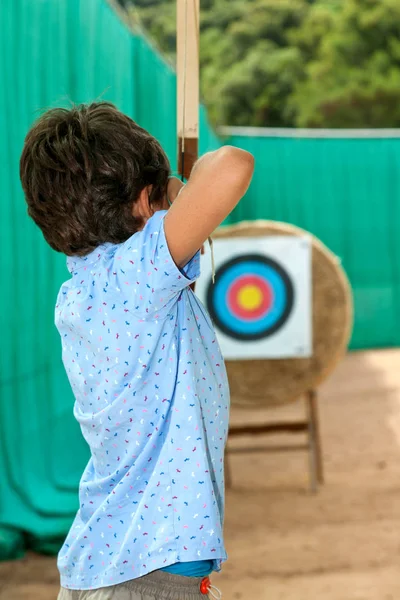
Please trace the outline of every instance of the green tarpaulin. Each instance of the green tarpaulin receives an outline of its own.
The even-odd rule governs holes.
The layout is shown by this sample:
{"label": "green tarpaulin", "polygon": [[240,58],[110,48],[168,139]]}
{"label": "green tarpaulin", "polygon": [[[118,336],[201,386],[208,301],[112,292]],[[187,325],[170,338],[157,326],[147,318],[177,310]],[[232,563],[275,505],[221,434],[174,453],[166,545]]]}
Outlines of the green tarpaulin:
{"label": "green tarpaulin", "polygon": [[[338,138],[331,132],[326,132],[326,137],[296,137],[275,132],[272,138],[253,130],[252,135],[233,135],[227,141],[251,151],[255,156],[257,164],[253,180],[245,201],[237,207],[232,216],[232,220],[265,218],[295,224],[313,233],[337,255],[349,277],[353,291],[355,307],[355,320],[351,348],[358,349],[400,345],[400,138],[392,137],[369,137],[367,132],[345,132],[348,137]],[[378,132],[369,133],[376,136]]]}
{"label": "green tarpaulin", "polygon": [[[104,0],[3,0],[0,4],[0,160],[1,169],[0,188],[2,215],[0,226],[2,281],[0,308],[2,345],[0,360],[0,557],[16,556],[26,543],[44,551],[54,551],[67,530],[77,507],[77,485],[88,456],[88,451],[72,415],[73,398],[61,363],[60,342],[53,323],[54,303],[60,284],[69,277],[64,258],[47,247],[40,232],[28,218],[18,176],[18,162],[25,134],[33,121],[45,107],[101,99],[113,101],[159,139],[174,165],[176,153],[176,79],[172,70],[143,38],[132,34]],[[201,152],[218,147],[217,138],[208,126],[202,108],[201,119]],[[18,531],[28,532],[29,536],[23,541]]]}

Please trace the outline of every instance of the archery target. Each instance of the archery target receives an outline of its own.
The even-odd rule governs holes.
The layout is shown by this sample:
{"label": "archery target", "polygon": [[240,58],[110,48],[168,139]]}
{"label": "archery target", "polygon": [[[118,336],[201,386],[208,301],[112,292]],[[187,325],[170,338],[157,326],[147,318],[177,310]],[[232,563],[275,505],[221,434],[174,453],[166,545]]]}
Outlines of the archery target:
{"label": "archery target", "polygon": [[309,239],[289,236],[274,236],[276,237],[223,239],[214,241],[215,265],[215,283],[212,283],[211,263],[209,250],[202,257],[202,274],[196,286],[196,292],[207,308],[216,329],[223,354],[227,359],[304,357],[311,356],[311,248]]}
{"label": "archery target", "polygon": [[271,335],[281,327],[289,316],[293,305],[293,286],[290,278],[282,267],[275,261],[260,254],[246,254],[227,261],[217,270],[215,284],[208,284],[206,304],[213,320],[219,329],[227,335],[239,340],[257,340]]}

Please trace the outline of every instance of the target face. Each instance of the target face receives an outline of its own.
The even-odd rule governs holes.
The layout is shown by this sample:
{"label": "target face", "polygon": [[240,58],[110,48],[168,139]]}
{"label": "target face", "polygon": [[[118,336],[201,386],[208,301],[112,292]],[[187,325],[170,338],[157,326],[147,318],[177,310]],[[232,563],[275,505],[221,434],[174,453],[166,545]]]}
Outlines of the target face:
{"label": "target face", "polygon": [[272,259],[260,254],[251,254],[232,258],[217,269],[215,277],[215,284],[209,281],[206,304],[210,314],[216,326],[227,335],[238,340],[258,340],[274,334],[287,320],[293,307],[294,295],[293,285],[289,276],[282,266]]}
{"label": "target face", "polygon": [[211,255],[209,248],[201,258],[201,275],[196,285],[196,293],[209,312],[224,357],[231,360],[274,358],[306,357],[312,355],[311,288],[311,243],[309,237],[281,236],[227,238],[214,240],[215,268],[215,283],[212,283]]}

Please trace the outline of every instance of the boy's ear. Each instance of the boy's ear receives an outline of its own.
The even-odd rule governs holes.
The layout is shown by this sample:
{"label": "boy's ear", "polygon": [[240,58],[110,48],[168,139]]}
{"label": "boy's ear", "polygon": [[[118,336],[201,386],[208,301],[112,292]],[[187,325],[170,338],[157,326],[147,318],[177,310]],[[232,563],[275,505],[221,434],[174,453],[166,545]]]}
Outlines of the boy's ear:
{"label": "boy's ear", "polygon": [[150,204],[149,200],[152,190],[153,186],[151,185],[145,187],[141,192],[136,202],[133,203],[132,208],[132,215],[146,221],[154,214],[154,211]]}

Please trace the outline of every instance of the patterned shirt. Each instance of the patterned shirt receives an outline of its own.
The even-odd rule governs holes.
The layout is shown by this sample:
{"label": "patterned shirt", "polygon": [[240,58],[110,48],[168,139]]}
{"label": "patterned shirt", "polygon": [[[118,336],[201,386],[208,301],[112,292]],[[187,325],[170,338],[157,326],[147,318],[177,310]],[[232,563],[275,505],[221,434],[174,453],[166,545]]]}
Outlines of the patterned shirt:
{"label": "patterned shirt", "polygon": [[216,571],[226,558],[222,530],[224,503],[224,450],[228,429],[229,393],[225,367],[209,316],[189,286],[200,275],[199,253],[180,271],[170,255],[164,232],[164,211],[156,211],[144,228],[122,244],[104,244],[86,257],[67,258],[72,278],[61,287],[56,306],[56,324],[62,339],[63,360],[75,397],[74,414],[91,451],[91,457],[80,482],[79,492],[80,508],[58,558],[62,586],[73,589],[91,589],[120,583],[174,563],[213,559]]}

